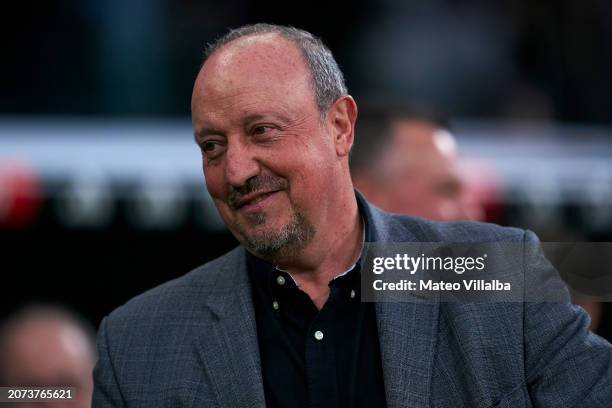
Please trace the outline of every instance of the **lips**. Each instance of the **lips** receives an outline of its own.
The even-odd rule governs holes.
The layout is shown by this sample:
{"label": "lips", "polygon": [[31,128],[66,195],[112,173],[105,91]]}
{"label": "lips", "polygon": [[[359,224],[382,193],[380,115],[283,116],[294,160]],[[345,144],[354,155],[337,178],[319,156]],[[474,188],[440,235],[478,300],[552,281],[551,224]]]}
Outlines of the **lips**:
{"label": "lips", "polygon": [[240,199],[237,204],[235,208],[238,209],[255,205],[261,202],[269,197],[280,190],[272,190],[274,191],[262,192],[256,192],[248,194]]}

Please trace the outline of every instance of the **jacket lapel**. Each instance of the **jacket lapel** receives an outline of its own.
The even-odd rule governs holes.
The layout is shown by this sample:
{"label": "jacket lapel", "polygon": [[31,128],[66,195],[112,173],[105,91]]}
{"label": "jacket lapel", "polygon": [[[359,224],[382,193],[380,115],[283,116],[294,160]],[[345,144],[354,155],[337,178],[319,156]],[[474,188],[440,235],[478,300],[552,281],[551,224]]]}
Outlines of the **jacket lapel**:
{"label": "jacket lapel", "polygon": [[243,250],[237,250],[232,258],[220,272],[216,288],[207,296],[206,303],[214,315],[212,324],[199,338],[199,353],[206,372],[213,386],[219,405],[225,407],[242,407],[265,408],[265,402],[254,311],[250,287]]}
{"label": "jacket lapel", "polygon": [[[438,329],[439,301],[431,298],[427,300],[415,298],[414,302],[376,302],[376,313],[385,389],[388,408],[425,408],[430,406],[430,396],[432,369]],[[389,222],[390,216],[368,203],[358,191],[356,195],[362,211],[369,221],[369,233],[366,241],[379,243],[390,242],[422,242],[424,237],[420,237],[418,229],[411,230],[403,229],[392,233]]]}
{"label": "jacket lapel", "polygon": [[376,310],[383,371],[387,403],[388,408],[398,408],[402,407],[419,408],[429,407],[432,369],[437,334],[439,303],[434,301],[427,303],[376,303]]}

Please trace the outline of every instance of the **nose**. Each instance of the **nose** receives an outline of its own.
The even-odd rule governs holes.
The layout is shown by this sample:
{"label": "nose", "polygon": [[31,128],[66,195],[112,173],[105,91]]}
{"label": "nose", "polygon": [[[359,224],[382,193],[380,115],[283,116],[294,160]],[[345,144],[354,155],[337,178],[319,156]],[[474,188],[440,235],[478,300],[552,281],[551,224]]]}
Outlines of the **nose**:
{"label": "nose", "polygon": [[247,145],[239,141],[237,141],[228,145],[228,149],[226,153],[226,180],[231,186],[236,187],[242,186],[251,178],[259,174],[260,170],[260,166],[252,149]]}

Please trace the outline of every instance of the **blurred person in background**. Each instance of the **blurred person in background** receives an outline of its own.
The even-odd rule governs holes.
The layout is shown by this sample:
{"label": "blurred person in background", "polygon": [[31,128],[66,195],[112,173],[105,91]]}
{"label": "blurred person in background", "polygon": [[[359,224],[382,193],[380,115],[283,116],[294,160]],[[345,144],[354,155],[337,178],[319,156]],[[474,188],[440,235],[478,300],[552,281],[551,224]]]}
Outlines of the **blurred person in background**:
{"label": "blurred person in background", "polygon": [[[352,150],[350,163],[354,186],[375,205],[389,212],[421,217],[438,221],[449,221],[466,220],[485,221],[483,208],[473,194],[460,168],[457,143],[449,128],[448,121],[440,114],[424,108],[396,102],[386,103],[377,100],[361,105],[356,132],[356,141]],[[595,331],[598,327],[602,313],[600,303],[573,296],[573,302],[585,308],[591,318],[591,330]]]}
{"label": "blurred person in background", "polygon": [[[48,305],[30,305],[16,312],[5,321],[0,328],[0,386],[11,387],[74,387],[76,392],[73,400],[61,400],[42,402],[31,402],[32,406],[85,408],[90,407],[93,388],[92,373],[96,358],[93,328],[78,316],[64,308]],[[19,402],[18,407],[30,406],[25,402]]]}
{"label": "blurred person in background", "polygon": [[398,103],[394,104],[370,103],[361,108],[359,112],[359,120],[356,129],[356,142],[353,147],[350,162],[354,185],[360,191],[375,205],[389,212],[412,215],[439,221],[473,220],[482,221],[484,217],[483,209],[471,193],[464,177],[460,170],[456,140],[449,130],[446,120],[432,112]]}

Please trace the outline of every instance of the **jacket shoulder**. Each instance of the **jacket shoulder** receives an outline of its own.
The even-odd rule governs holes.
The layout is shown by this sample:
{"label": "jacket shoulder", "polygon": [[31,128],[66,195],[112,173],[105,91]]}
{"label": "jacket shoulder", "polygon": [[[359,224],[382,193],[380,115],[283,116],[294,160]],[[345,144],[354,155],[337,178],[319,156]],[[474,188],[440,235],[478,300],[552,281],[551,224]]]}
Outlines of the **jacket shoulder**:
{"label": "jacket shoulder", "polygon": [[470,243],[508,241],[511,242],[519,242],[533,239],[534,234],[522,229],[511,227],[504,227],[496,224],[471,221],[460,221],[446,222],[432,221],[417,217],[406,216],[391,214],[386,214],[391,237],[398,237],[415,236],[419,241],[428,242]]}

